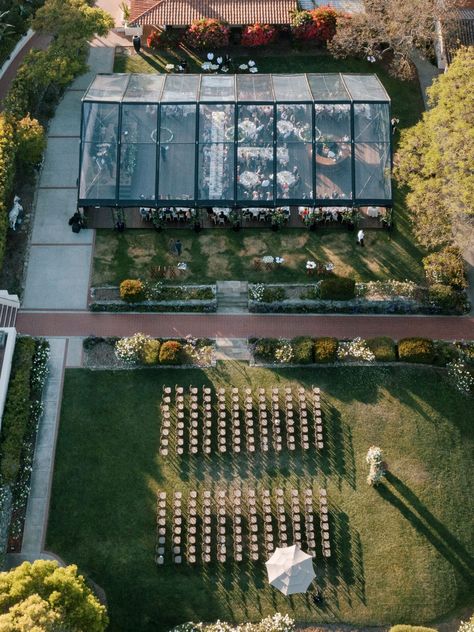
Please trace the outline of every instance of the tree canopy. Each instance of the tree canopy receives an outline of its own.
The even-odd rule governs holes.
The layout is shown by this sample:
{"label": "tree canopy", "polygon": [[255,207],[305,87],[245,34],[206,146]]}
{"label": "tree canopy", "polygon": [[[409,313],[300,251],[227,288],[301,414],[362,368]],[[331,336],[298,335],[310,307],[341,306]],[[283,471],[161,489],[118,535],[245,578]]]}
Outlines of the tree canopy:
{"label": "tree canopy", "polygon": [[45,4],[37,12],[32,26],[36,31],[50,33],[57,39],[75,40],[80,39],[89,40],[96,34],[104,37],[114,24],[112,17],[102,9],[90,6],[85,0],[46,0]]}
{"label": "tree canopy", "polygon": [[407,202],[411,215],[415,234],[420,243],[428,248],[437,248],[456,242],[462,249],[472,237],[474,214],[474,47],[460,49],[448,71],[437,79],[428,91],[431,109],[424,113],[422,120],[415,126],[402,132],[399,149],[396,156],[395,175],[401,183],[408,186]]}
{"label": "tree canopy", "polygon": [[337,33],[328,47],[335,56],[342,58],[356,56],[377,60],[389,60],[391,73],[402,78],[411,78],[413,74],[413,66],[409,59],[415,48],[423,50],[432,49],[435,38],[437,20],[449,21],[450,9],[455,0],[446,0],[439,2],[432,0],[412,0],[405,2],[398,0],[364,0],[365,11],[357,14],[338,17]]}
{"label": "tree canopy", "polygon": [[26,562],[8,572],[0,573],[0,632],[60,632],[104,632],[108,623],[108,619],[105,608],[94,595],[81,575],[77,575],[77,566],[59,567],[56,561],[38,560],[32,564]]}

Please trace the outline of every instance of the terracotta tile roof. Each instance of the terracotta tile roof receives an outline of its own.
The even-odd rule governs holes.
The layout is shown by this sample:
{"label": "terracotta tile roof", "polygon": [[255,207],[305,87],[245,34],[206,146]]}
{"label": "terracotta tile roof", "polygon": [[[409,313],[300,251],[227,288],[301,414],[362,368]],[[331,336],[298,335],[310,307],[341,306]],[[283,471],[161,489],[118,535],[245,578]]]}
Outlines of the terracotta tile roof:
{"label": "terracotta tile roof", "polygon": [[290,11],[297,8],[297,0],[159,0],[131,0],[131,23],[140,24],[185,26],[191,24],[193,20],[205,17],[216,18],[227,22],[232,25],[252,24],[258,22],[273,24],[287,24],[290,20]]}

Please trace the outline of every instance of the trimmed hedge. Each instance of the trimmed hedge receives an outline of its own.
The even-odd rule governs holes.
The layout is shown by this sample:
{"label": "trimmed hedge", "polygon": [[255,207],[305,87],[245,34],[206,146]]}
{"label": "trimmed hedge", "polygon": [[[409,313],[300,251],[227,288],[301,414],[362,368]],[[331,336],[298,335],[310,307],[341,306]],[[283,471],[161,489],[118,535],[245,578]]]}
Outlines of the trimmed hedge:
{"label": "trimmed hedge", "polygon": [[129,303],[139,302],[144,299],[144,288],[143,284],[140,280],[136,279],[127,279],[122,281],[120,285],[120,298],[125,301]]}
{"label": "trimmed hedge", "polygon": [[31,392],[31,374],[36,347],[36,341],[31,338],[19,338],[16,343],[9,386],[2,423],[1,442],[1,457],[0,472],[3,482],[14,483],[19,470],[21,453],[23,445],[23,439],[27,430],[30,414]]}
{"label": "trimmed hedge", "polygon": [[374,355],[376,361],[383,362],[393,362],[397,360],[396,351],[396,346],[394,341],[388,337],[381,336],[368,339],[366,341],[367,346]]}
{"label": "trimmed hedge", "polygon": [[400,360],[407,362],[432,364],[435,356],[435,350],[433,341],[430,339],[413,337],[401,339],[398,343],[398,355]]}
{"label": "trimmed hedge", "polygon": [[2,266],[5,252],[5,246],[8,227],[8,215],[15,175],[15,164],[17,148],[14,125],[12,119],[0,113],[0,267]]}
{"label": "trimmed hedge", "polygon": [[161,343],[158,339],[151,339],[146,341],[142,353],[142,362],[146,365],[153,365],[158,363],[160,355]]}
{"label": "trimmed hedge", "polygon": [[337,360],[337,352],[339,344],[338,340],[333,337],[321,337],[314,340],[314,346],[313,350],[314,354],[314,361],[317,363],[331,363]]}
{"label": "trimmed hedge", "polygon": [[292,340],[293,359],[294,363],[299,364],[309,364],[313,362],[313,341],[311,337],[303,337],[298,337]]}
{"label": "trimmed hedge", "polygon": [[182,360],[182,346],[180,342],[174,340],[170,340],[162,343],[159,353],[159,360],[160,364],[165,364],[176,365],[181,364]]}
{"label": "trimmed hedge", "polygon": [[347,277],[332,276],[322,280],[319,285],[320,298],[323,300],[352,300],[355,296],[355,280]]}
{"label": "trimmed hedge", "polygon": [[[273,363],[275,356],[275,352],[279,344],[279,340],[274,338],[264,338],[255,340],[254,352],[255,356]],[[252,344],[253,340],[250,341]]]}

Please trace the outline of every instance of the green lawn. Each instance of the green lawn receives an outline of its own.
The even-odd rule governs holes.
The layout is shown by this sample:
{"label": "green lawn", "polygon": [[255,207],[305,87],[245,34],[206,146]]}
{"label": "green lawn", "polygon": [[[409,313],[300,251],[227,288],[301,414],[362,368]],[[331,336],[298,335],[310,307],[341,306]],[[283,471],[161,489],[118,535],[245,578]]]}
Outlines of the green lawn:
{"label": "green lawn", "polygon": [[[366,231],[366,248],[362,249],[356,245],[355,233],[339,229],[323,229],[319,232],[313,233],[306,229],[284,229],[276,233],[271,231],[269,227],[258,229],[244,229],[237,233],[229,229],[207,229],[196,235],[192,230],[168,229],[161,233],[150,230],[130,230],[120,234],[106,229],[96,231],[92,285],[117,284],[127,278],[149,278],[150,266],[176,264],[176,257],[170,253],[169,242],[179,237],[183,245],[183,252],[180,258],[188,263],[188,270],[179,278],[188,283],[211,282],[218,280],[247,280],[251,282],[308,282],[305,266],[306,260],[313,259],[336,264],[335,272],[340,275],[348,275],[362,281],[393,278],[404,280],[422,281],[421,253],[413,244],[407,231],[408,227],[399,221],[397,229],[390,235],[384,231]],[[266,254],[285,257],[285,264],[271,271],[256,271],[252,263],[255,258]]]}
{"label": "green lawn", "polygon": [[[426,622],[472,602],[474,544],[472,527],[474,475],[472,465],[473,432],[469,403],[452,390],[436,370],[420,368],[251,369],[244,363],[219,363],[215,370],[153,370],[109,372],[67,370],[64,388],[62,415],[57,448],[47,547],[69,563],[74,562],[106,591],[112,631],[164,631],[183,620],[254,620],[278,609],[305,621],[343,621],[355,624]],[[209,489],[239,480],[244,485],[298,487],[325,485],[329,492],[333,557],[325,565],[320,555],[315,568],[325,597],[325,608],[314,608],[303,594],[285,598],[267,585],[263,562],[189,567],[154,566],[156,490]],[[231,455],[163,460],[157,457],[160,422],[158,408],[162,384],[188,384],[282,385],[287,383],[322,386],[326,444],[323,452],[242,455],[236,460]],[[366,484],[365,454],[372,443],[383,447],[391,474],[386,484],[375,491]]]}

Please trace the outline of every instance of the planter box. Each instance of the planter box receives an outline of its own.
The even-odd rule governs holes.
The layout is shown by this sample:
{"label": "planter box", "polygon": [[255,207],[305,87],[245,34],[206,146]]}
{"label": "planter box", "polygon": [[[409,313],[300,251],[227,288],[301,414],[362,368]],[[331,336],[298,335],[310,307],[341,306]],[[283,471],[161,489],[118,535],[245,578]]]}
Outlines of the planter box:
{"label": "planter box", "polygon": [[213,298],[201,299],[148,300],[130,303],[120,299],[119,287],[103,287],[91,288],[91,301],[89,305],[89,309],[94,312],[193,312],[210,313],[217,312],[216,286],[206,285],[181,286],[163,286],[171,289],[175,287],[184,288],[189,288],[190,292],[201,289],[211,289]]}

